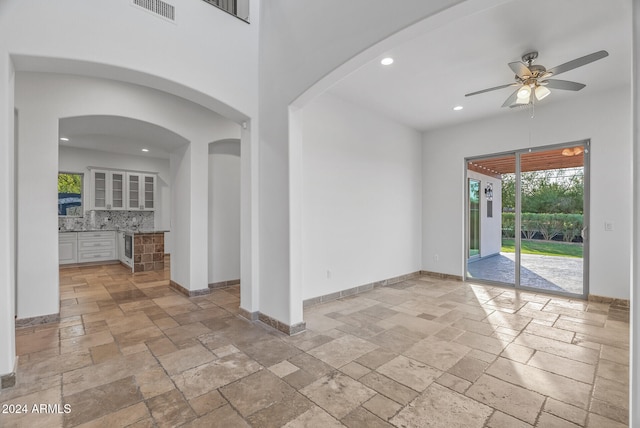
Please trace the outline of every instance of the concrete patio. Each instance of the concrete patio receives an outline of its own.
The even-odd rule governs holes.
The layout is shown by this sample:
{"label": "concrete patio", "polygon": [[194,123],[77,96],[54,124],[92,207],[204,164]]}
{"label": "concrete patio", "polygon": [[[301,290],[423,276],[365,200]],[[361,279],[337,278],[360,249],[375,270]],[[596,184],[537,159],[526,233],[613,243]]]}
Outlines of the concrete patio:
{"label": "concrete patio", "polygon": [[[541,289],[583,295],[583,258],[538,255],[528,254],[521,254],[521,285]],[[509,284],[515,284],[515,253],[501,253],[496,255],[468,261],[468,277]]]}

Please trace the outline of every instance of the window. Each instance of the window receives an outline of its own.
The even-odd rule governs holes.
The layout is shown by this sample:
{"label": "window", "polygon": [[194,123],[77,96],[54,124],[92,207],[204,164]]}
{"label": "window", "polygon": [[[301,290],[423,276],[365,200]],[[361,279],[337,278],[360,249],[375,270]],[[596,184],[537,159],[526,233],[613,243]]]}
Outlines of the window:
{"label": "window", "polygon": [[59,172],[58,177],[58,216],[77,217],[83,217],[83,196],[82,192],[83,188],[83,173]]}

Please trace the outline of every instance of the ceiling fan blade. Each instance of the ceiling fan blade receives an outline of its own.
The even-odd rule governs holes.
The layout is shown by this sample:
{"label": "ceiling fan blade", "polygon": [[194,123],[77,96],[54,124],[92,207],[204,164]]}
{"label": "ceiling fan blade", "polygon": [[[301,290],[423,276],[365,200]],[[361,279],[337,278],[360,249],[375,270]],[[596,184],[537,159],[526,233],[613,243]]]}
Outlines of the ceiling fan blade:
{"label": "ceiling fan blade", "polygon": [[512,86],[516,86],[518,84],[512,83],[514,84],[507,84],[482,90],[466,94],[465,93],[465,97],[471,96],[487,92],[496,90],[501,89]]}
{"label": "ceiling fan blade", "polygon": [[578,91],[582,89],[586,86],[585,84],[569,81],[553,79],[550,79],[540,83],[543,83],[546,87],[554,89],[566,90],[573,91]]}
{"label": "ceiling fan blade", "polygon": [[532,74],[530,70],[527,66],[527,65],[519,61],[515,62],[513,62],[508,64],[511,69],[515,72],[518,77],[524,80],[528,79],[527,78],[531,77]]}
{"label": "ceiling fan blade", "polygon": [[506,107],[510,106],[516,102],[517,98],[518,90],[520,89],[516,89],[505,101],[501,107]]}
{"label": "ceiling fan blade", "polygon": [[607,51],[602,50],[597,52],[581,57],[547,70],[549,72],[556,76],[561,73],[583,66],[590,63],[606,57],[609,55]]}

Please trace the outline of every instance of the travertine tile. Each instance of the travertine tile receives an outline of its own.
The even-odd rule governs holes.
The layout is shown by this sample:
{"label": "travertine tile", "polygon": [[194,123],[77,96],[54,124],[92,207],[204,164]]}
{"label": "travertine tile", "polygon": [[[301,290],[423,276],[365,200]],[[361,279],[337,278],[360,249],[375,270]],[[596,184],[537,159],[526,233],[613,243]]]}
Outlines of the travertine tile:
{"label": "travertine tile", "polygon": [[557,417],[551,414],[544,412],[542,412],[535,427],[554,428],[578,428],[579,426],[563,419]]}
{"label": "travertine tile", "polygon": [[593,413],[589,413],[586,428],[602,428],[604,427],[609,428],[628,428],[627,424],[620,423],[604,417]]}
{"label": "travertine tile", "polygon": [[294,393],[294,389],[287,384],[268,370],[261,370],[221,388],[220,392],[241,415],[246,417],[258,411],[271,406],[281,401],[286,397]]}
{"label": "travertine tile", "polygon": [[366,375],[359,379],[360,382],[384,396],[385,396],[402,405],[406,405],[416,397],[418,393],[412,389],[397,382],[375,371]]}
{"label": "travertine tile", "polygon": [[580,382],[526,365],[505,359],[500,358],[487,369],[486,373],[511,383],[576,406],[585,409],[588,407],[592,385]]}
{"label": "travertine tile", "polygon": [[135,382],[134,378],[132,376],[109,383],[93,388],[65,397],[65,403],[71,407],[71,412],[64,415],[64,420],[65,426],[73,426],[88,422],[140,402],[143,398]]}
{"label": "travertine tile", "polygon": [[469,398],[454,392],[438,384],[433,384],[423,393],[391,419],[391,423],[396,426],[411,426],[447,428],[454,426],[459,426],[471,428],[476,427],[481,428],[492,413],[493,409]]}
{"label": "travertine tile", "polygon": [[487,424],[487,428],[531,428],[534,426],[499,411],[495,411],[489,420]]}
{"label": "travertine tile", "polygon": [[341,421],[347,428],[393,428],[391,425],[366,409],[362,407],[358,407],[342,419]]}
{"label": "travertine tile", "polygon": [[187,399],[191,399],[247,376],[263,368],[258,363],[250,359],[242,353],[238,353],[215,360],[173,376],[176,386],[180,389]]}
{"label": "travertine tile", "polygon": [[534,424],[544,402],[544,396],[485,374],[480,377],[467,391],[465,395],[494,408],[530,424]]}
{"label": "travertine tile", "polygon": [[377,368],[376,371],[398,382],[411,388],[416,391],[421,392],[425,390],[435,379],[439,377],[442,372],[418,361],[403,356],[399,356]]}
{"label": "travertine tile", "polygon": [[[623,308],[483,285],[421,277],[304,309],[308,330],[291,338],[237,316],[240,291],[239,285],[195,298],[185,297],[168,288],[169,262],[163,272],[132,275],[119,265],[61,269],[62,319],[56,323],[22,328],[16,331],[16,346],[20,355],[16,387],[1,391],[0,402],[21,401],[54,403],[75,402],[76,415],[66,415],[68,427],[94,417],[80,426],[151,428],[161,426],[269,426],[278,427],[389,426],[389,419],[414,421],[416,426],[459,426],[460,420],[473,426],[485,417],[485,428],[502,428],[570,426],[613,427],[628,425],[629,311]],[[0,426],[63,426],[63,415],[33,415],[20,419],[0,416]],[[100,406],[81,406],[82,400],[95,401],[101,396]],[[430,407],[428,418],[419,416]],[[227,392],[231,404],[218,390]],[[321,408],[329,408],[340,420]]]}
{"label": "travertine tile", "polygon": [[373,396],[375,392],[359,382],[354,380],[347,376],[340,373],[334,373],[320,379],[299,391],[329,413],[338,419],[342,418]]}
{"label": "travertine tile", "polygon": [[589,364],[596,364],[598,360],[598,356],[599,352],[595,350],[563,342],[534,335],[522,334],[514,340],[514,343],[527,347],[577,361]]}
{"label": "travertine tile", "polygon": [[268,369],[277,376],[281,378],[286,376],[300,369],[288,361],[283,361],[268,368]]}
{"label": "travertine tile", "polygon": [[340,368],[340,371],[349,376],[357,380],[361,377],[369,373],[372,370],[358,363],[354,362],[350,362]]}
{"label": "travertine tile", "polygon": [[380,394],[376,394],[370,399],[366,402],[362,404],[362,406],[383,420],[387,421],[397,413],[403,406],[396,402]]}
{"label": "travertine tile", "polygon": [[173,427],[181,425],[196,418],[195,414],[178,390],[173,390],[152,398],[147,401],[147,405],[154,419],[159,427]]}
{"label": "travertine tile", "polygon": [[579,408],[559,401],[552,398],[548,398],[544,407],[545,412],[549,413],[576,424],[580,426],[584,425],[587,415],[587,411]]}
{"label": "travertine tile", "polygon": [[431,337],[418,342],[402,354],[411,358],[429,365],[440,370],[445,371],[452,367],[470,351],[470,347],[454,342],[448,342]]}
{"label": "travertine tile", "polygon": [[593,383],[596,366],[587,364],[539,351],[528,361],[528,365],[553,373],[571,378],[578,381],[591,384]]}
{"label": "travertine tile", "polygon": [[367,341],[357,337],[349,335],[346,335],[311,350],[308,353],[334,367],[338,368],[350,362],[375,349],[377,346]]}
{"label": "travertine tile", "polygon": [[197,345],[159,356],[158,359],[169,375],[173,375],[217,359],[215,355],[207,349],[201,345]]}
{"label": "travertine tile", "polygon": [[222,396],[218,390],[214,390],[195,398],[189,400],[189,404],[199,417],[227,404],[229,402]]}
{"label": "travertine tile", "polygon": [[324,428],[342,428],[345,426],[342,424],[332,416],[318,406],[311,406],[313,407],[296,418],[287,423],[283,428],[310,428],[314,426],[320,426]]}

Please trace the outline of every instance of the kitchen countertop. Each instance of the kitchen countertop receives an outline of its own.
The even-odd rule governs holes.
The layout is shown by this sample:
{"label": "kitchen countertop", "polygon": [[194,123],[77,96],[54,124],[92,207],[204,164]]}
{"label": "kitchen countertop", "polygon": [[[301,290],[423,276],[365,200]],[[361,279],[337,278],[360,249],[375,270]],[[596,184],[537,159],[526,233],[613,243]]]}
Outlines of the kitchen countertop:
{"label": "kitchen countertop", "polygon": [[136,234],[145,234],[166,233],[170,230],[154,229],[121,229],[117,228],[89,229],[82,229],[60,229],[59,231],[60,233],[79,232],[110,232],[108,231],[122,232],[133,235]]}

